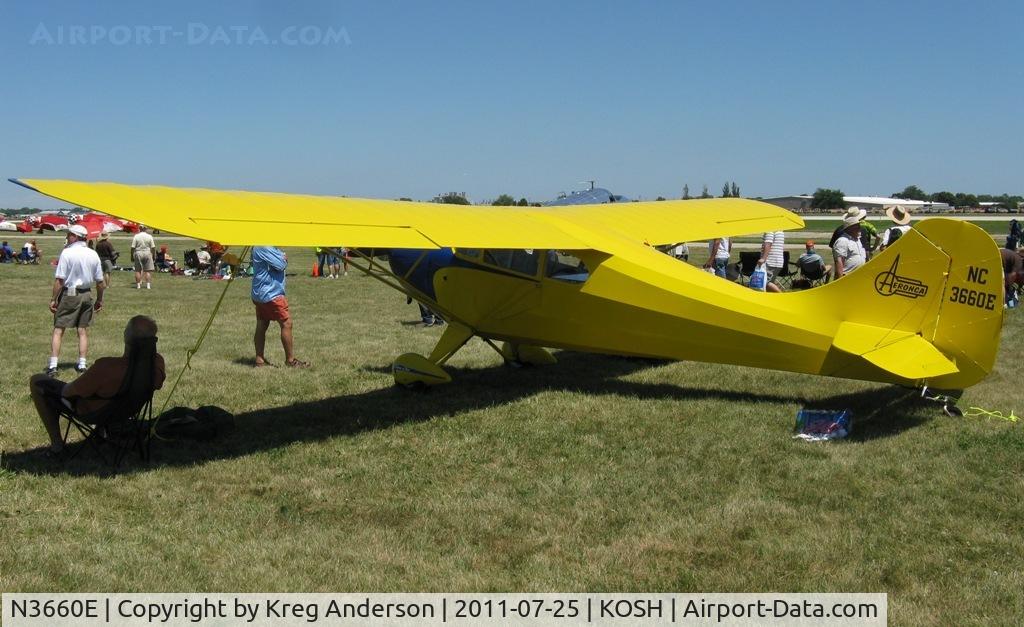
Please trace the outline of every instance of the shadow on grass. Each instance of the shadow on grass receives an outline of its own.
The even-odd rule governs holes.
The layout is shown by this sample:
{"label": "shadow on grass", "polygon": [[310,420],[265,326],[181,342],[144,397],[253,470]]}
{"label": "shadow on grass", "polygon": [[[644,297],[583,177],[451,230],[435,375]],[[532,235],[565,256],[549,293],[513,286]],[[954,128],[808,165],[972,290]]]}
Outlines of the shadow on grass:
{"label": "shadow on grass", "polygon": [[[237,414],[235,430],[216,442],[153,442],[152,460],[147,465],[129,456],[118,470],[121,474],[143,471],[162,466],[184,466],[244,456],[297,443],[331,439],[507,404],[547,391],[572,391],[586,394],[620,396],[643,400],[666,399],[685,402],[709,399],[738,403],[792,403],[814,408],[851,408],[856,420],[852,439],[862,441],[892,435],[924,423],[933,412],[926,411],[914,391],[893,387],[872,389],[811,401],[799,395],[782,392],[762,393],[724,389],[684,387],[668,384],[625,381],[620,377],[670,362],[561,352],[557,368],[512,368],[501,366],[483,369],[448,368],[457,384],[415,392],[396,387]],[[48,475],[109,475],[115,472],[86,451],[62,465],[44,457],[42,448],[3,454],[2,467],[13,472]],[[390,373],[389,367],[365,367],[367,371]]]}

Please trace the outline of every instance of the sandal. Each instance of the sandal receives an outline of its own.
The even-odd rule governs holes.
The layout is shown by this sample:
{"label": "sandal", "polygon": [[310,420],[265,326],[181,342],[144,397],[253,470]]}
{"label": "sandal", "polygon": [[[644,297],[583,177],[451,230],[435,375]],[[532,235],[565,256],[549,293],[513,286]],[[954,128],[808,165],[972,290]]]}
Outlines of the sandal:
{"label": "sandal", "polygon": [[296,358],[291,359],[293,360],[288,361],[285,365],[292,368],[307,368],[310,364],[307,362],[302,361]]}
{"label": "sandal", "polygon": [[258,368],[265,367],[277,367],[271,363],[265,360],[261,362],[256,362],[254,363],[254,367]]}

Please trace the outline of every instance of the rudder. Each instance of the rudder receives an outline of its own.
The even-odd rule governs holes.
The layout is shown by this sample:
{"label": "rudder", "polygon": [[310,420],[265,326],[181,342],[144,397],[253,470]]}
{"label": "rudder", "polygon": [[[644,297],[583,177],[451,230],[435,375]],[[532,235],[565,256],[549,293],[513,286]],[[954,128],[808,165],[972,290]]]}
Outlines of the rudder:
{"label": "rudder", "polygon": [[938,378],[930,382],[931,387],[943,389],[963,389],[982,380],[994,368],[1003,320],[1004,285],[1000,252],[992,237],[978,226],[965,221],[945,219],[927,219],[917,224],[915,228],[926,238],[949,255],[950,263],[939,311],[930,328],[932,343],[955,362],[959,370],[957,374]]}
{"label": "rudder", "polygon": [[840,323],[820,373],[916,386],[923,385],[943,389],[963,389],[983,379],[993,367],[1002,321],[1002,277],[999,251],[991,237],[975,225],[961,221],[937,218],[924,220],[863,267],[836,282],[807,292],[816,292],[812,306],[831,312]]}

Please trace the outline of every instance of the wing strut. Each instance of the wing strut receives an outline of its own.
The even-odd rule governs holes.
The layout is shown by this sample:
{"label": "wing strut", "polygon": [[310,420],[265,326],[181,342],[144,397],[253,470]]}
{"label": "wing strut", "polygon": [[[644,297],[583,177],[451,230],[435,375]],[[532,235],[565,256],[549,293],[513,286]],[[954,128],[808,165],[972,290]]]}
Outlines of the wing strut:
{"label": "wing strut", "polygon": [[[473,328],[461,318],[448,309],[440,305],[437,301],[421,291],[408,282],[407,278],[427,253],[425,252],[404,277],[400,277],[389,269],[374,260],[373,253],[375,249],[370,249],[370,256],[355,247],[348,250],[366,262],[366,267],[350,260],[351,265],[363,273],[408,296],[418,301],[443,315],[449,322],[454,321],[475,332]],[[341,251],[336,248],[328,248],[334,255],[341,256]]]}

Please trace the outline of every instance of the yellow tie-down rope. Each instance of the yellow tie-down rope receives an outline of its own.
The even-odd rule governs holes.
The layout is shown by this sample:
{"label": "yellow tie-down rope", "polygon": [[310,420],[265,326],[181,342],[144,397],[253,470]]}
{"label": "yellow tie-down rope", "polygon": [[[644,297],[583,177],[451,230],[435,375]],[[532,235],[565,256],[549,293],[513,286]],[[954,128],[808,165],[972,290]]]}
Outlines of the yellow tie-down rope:
{"label": "yellow tie-down rope", "polygon": [[1014,413],[1012,409],[1008,415],[1004,415],[1001,411],[996,410],[994,411],[986,410],[979,407],[970,407],[968,412],[962,414],[966,417],[975,417],[984,416],[990,419],[998,419],[1013,423],[1017,423],[1019,419]]}
{"label": "yellow tie-down rope", "polygon": [[[238,273],[233,271],[230,277],[225,281],[225,285],[207,321],[199,335],[193,347],[187,350],[185,364],[181,369],[157,416],[152,422],[150,429],[150,436],[160,439],[156,432],[156,427],[161,415],[163,414],[172,398],[185,371],[190,368],[191,359],[199,350],[219,310],[228,290],[235,279]],[[246,246],[240,255],[238,265],[239,269],[251,247]]]}

